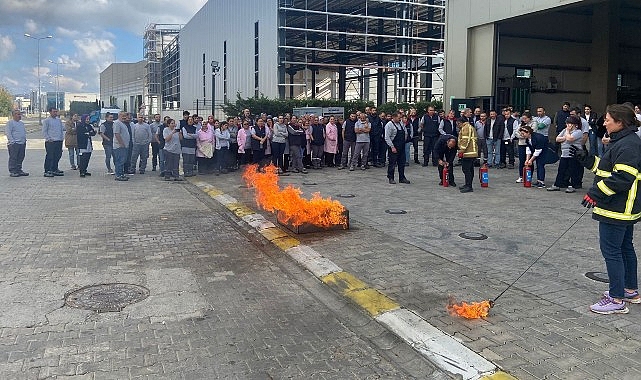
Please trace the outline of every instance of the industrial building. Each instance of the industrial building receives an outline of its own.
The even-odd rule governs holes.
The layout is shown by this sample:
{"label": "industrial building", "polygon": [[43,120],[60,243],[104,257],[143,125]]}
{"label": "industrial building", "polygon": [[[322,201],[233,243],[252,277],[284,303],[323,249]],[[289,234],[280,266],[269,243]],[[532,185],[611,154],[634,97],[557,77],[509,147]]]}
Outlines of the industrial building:
{"label": "industrial building", "polygon": [[100,73],[100,99],[105,107],[116,107],[131,112],[137,112],[140,110],[147,112],[144,99],[147,92],[145,84],[145,78],[147,62],[143,60],[135,63],[113,63]]}
{"label": "industrial building", "polygon": [[508,104],[521,111],[543,105],[550,114],[559,109],[565,100],[574,105],[590,104],[600,114],[607,104],[630,101],[641,102],[641,70],[638,64],[641,58],[641,2],[631,0],[510,0],[447,0],[447,9],[445,91],[446,104],[458,110],[462,106],[478,105],[486,109],[497,109]]}
{"label": "industrial building", "polygon": [[211,110],[212,98],[218,107],[222,102],[235,99],[238,93],[241,97],[298,98],[364,99],[376,102],[429,100],[443,94],[433,83],[441,80],[442,74],[445,22],[445,2],[438,0],[358,0],[241,0],[235,1],[209,0],[180,31],[175,41],[165,47],[163,58],[163,106],[190,110],[203,109]]}

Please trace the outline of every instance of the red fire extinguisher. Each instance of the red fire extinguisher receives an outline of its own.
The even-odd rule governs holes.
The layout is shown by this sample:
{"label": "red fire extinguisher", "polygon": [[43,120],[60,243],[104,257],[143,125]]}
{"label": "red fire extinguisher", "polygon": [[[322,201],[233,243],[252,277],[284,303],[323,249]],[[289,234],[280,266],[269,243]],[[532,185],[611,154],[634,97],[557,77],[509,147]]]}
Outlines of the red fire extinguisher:
{"label": "red fire extinguisher", "polygon": [[530,188],[532,185],[532,168],[529,166],[524,166],[523,171],[523,183],[524,187],[526,187]]}
{"label": "red fire extinguisher", "polygon": [[488,164],[483,164],[479,169],[479,178],[481,186],[482,187],[488,187],[489,183],[489,171],[487,165]]}
{"label": "red fire extinguisher", "polygon": [[448,176],[449,170],[448,166],[444,166],[442,172],[442,181],[443,187],[449,187],[449,183]]}

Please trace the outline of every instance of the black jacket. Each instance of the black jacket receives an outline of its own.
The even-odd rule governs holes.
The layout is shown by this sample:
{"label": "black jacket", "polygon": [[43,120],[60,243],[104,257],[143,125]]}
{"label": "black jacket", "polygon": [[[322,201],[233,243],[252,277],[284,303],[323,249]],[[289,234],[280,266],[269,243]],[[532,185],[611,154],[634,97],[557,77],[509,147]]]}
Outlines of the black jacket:
{"label": "black jacket", "polygon": [[585,166],[596,174],[593,185],[587,193],[596,201],[596,206],[593,211],[592,218],[598,221],[613,224],[635,224],[641,217],[641,190],[639,169],[641,169],[641,141],[632,128],[626,128],[610,135],[610,142],[602,157],[590,157]]}
{"label": "black jacket", "polygon": [[441,135],[435,144],[434,151],[437,158],[444,161],[452,163],[457,153],[457,145],[450,149],[447,145],[447,141],[451,138],[457,138],[450,134],[444,134],[446,135]]}
{"label": "black jacket", "polygon": [[87,123],[77,123],[77,145],[78,149],[85,149],[88,145],[88,141],[91,137],[96,135],[96,132],[92,125]]}
{"label": "black jacket", "polygon": [[[502,140],[504,136],[505,128],[505,120],[503,116],[501,115],[497,115],[496,120],[492,129],[493,133],[495,139],[500,140]],[[491,119],[488,119],[488,128],[491,128]]]}

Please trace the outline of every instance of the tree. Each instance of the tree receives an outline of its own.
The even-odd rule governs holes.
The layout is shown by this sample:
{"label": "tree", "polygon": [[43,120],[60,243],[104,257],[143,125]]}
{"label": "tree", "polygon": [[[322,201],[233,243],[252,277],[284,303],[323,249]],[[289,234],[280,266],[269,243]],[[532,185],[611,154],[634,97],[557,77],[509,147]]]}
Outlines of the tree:
{"label": "tree", "polygon": [[13,97],[9,91],[4,86],[0,85],[0,116],[7,117],[5,116],[10,116],[13,108]]}

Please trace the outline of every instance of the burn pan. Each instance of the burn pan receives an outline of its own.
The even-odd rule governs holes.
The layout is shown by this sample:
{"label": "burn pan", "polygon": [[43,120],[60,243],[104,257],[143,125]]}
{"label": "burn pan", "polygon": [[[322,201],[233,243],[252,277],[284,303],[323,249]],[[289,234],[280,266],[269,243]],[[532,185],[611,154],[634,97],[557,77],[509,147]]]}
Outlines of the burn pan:
{"label": "burn pan", "polygon": [[285,221],[282,212],[277,212],[277,219],[278,223],[286,228],[290,231],[296,234],[302,234],[322,232],[341,230],[345,230],[349,229],[349,212],[346,208],[343,214],[346,217],[347,223],[346,225],[341,224],[337,224],[326,227],[322,227],[307,223],[297,226],[295,226],[290,223]]}

